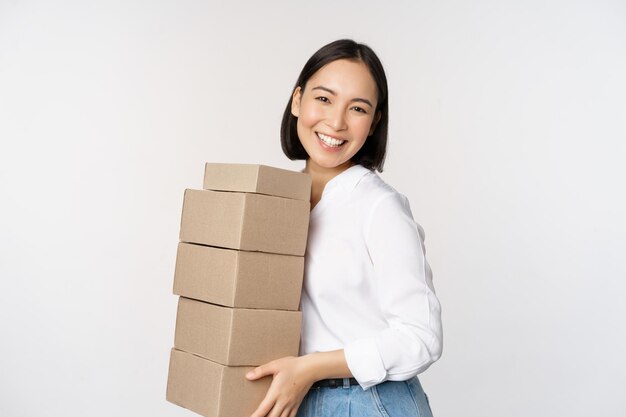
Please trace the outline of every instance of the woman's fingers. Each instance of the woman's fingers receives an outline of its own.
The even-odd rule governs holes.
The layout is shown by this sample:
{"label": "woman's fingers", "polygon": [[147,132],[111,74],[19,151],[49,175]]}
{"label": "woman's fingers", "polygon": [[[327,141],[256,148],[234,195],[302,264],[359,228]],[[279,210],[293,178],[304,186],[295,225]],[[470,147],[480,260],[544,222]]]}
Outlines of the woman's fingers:
{"label": "woman's fingers", "polygon": [[293,357],[285,357],[262,365],[253,369],[246,374],[247,380],[255,380],[270,375],[273,377],[272,382],[265,397],[251,417],[293,417],[297,414],[297,409],[310,386],[309,379],[303,371],[300,365],[301,359]]}
{"label": "woman's fingers", "polygon": [[289,417],[292,413],[293,407],[290,405],[286,404],[282,404],[278,401],[277,401],[271,411],[268,417]]}
{"label": "woman's fingers", "polygon": [[257,409],[251,416],[252,417],[264,417],[268,415],[272,409],[275,403],[275,399],[271,397],[267,396],[266,396]]}
{"label": "woman's fingers", "polygon": [[274,368],[273,363],[274,361],[265,364],[257,367],[250,371],[246,375],[247,380],[255,380],[268,375],[273,375],[276,371]]}
{"label": "woman's fingers", "polygon": [[292,409],[289,407],[288,407],[284,409],[280,416],[281,417],[288,417],[292,414],[291,411]]}

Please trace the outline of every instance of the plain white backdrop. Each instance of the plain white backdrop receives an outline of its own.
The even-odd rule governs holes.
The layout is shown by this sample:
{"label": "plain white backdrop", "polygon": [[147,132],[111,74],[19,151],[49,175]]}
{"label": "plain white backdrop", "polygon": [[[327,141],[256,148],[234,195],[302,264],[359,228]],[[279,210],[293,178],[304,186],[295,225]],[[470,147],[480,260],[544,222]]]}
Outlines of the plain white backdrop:
{"label": "plain white backdrop", "polygon": [[441,360],[420,376],[436,417],[588,416],[619,417],[626,415],[623,391],[626,384],[626,265],[626,199],[624,191],[626,144],[626,7],[625,1],[313,1],[36,1],[0,0],[0,414],[4,417],[63,416],[190,416],[194,414],[164,401],[169,352],[173,343],[176,297],[171,292],[183,189],[201,187],[204,161],[258,163],[299,170],[304,162],[286,160],[279,146],[279,121],[300,69],[315,50],[334,39],[349,37],[372,46],[385,65],[390,86],[390,145],[383,178],[410,199],[415,219],[425,228],[428,257],[443,308],[444,352]]}

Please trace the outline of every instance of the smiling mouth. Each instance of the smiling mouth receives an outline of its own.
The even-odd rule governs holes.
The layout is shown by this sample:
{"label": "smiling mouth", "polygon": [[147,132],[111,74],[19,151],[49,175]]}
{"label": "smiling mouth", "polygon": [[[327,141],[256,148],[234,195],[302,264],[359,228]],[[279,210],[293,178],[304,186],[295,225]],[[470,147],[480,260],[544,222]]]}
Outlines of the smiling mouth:
{"label": "smiling mouth", "polygon": [[319,132],[316,132],[317,135],[319,139],[327,145],[331,147],[338,147],[345,143],[347,141],[333,138],[327,135],[323,134]]}

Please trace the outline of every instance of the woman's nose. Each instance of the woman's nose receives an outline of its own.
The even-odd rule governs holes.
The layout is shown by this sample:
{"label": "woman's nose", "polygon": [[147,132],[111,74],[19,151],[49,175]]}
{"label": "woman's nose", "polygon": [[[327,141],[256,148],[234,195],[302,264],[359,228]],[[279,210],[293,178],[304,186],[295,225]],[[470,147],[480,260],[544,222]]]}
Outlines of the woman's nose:
{"label": "woman's nose", "polygon": [[346,129],[346,124],[345,115],[343,111],[339,108],[334,108],[336,109],[332,109],[328,115],[327,121],[328,125],[336,131],[338,131]]}

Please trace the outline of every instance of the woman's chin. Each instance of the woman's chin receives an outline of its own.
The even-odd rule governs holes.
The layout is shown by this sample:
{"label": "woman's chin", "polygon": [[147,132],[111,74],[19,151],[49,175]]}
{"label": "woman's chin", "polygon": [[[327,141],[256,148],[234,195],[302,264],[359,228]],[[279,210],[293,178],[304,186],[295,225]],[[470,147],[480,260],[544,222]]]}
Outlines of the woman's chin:
{"label": "woman's chin", "polygon": [[343,158],[328,158],[310,157],[309,162],[320,168],[327,169],[334,169],[345,165],[345,168],[349,167],[352,163],[348,160],[344,160]]}

